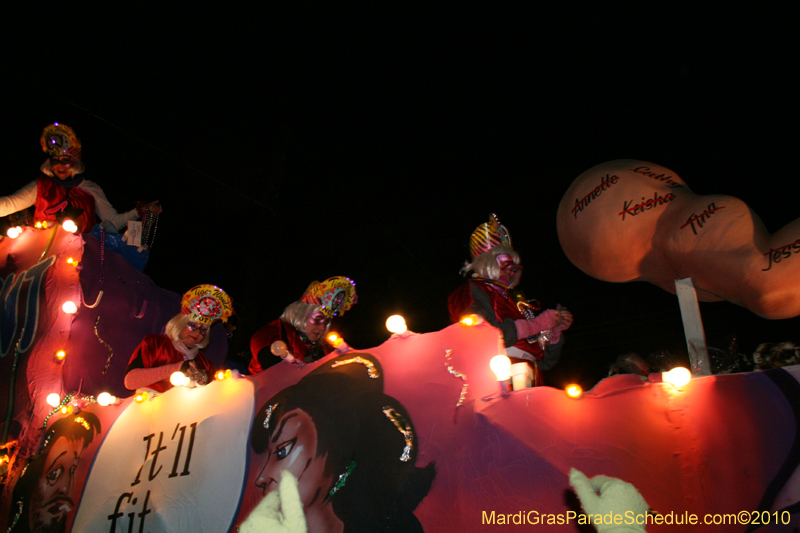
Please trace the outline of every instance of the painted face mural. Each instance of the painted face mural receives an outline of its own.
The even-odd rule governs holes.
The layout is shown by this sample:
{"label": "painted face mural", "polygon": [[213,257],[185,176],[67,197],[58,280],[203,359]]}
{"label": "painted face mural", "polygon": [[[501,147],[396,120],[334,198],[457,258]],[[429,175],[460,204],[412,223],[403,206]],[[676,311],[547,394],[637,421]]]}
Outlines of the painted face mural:
{"label": "painted face mural", "polygon": [[79,414],[67,416],[56,421],[46,435],[43,449],[31,459],[13,490],[11,515],[9,521],[9,532],[21,532],[64,533],[70,515],[74,513],[79,495],[75,494],[76,474],[84,450],[92,441],[95,434],[100,432],[100,422],[92,412],[83,411]]}
{"label": "painted face mural", "polygon": [[83,439],[72,440],[66,437],[59,437],[51,447],[44,462],[45,468],[31,499],[30,522],[31,531],[64,531],[68,513],[74,509],[75,503],[72,497],[72,489],[74,485],[74,477],[84,446]]}
{"label": "painted face mural", "polygon": [[288,470],[296,477],[309,531],[374,531],[388,524],[415,524],[420,527],[412,512],[427,493],[435,473],[433,463],[421,469],[414,464],[418,446],[410,417],[397,400],[383,393],[382,369],[379,362],[367,354],[347,354],[327,362],[291,386],[274,395],[258,409],[251,431],[252,461],[260,466],[250,483],[262,497],[277,489],[281,471]]}
{"label": "painted face mural", "polygon": [[277,425],[266,451],[267,459],[256,482],[256,486],[260,487],[264,495],[276,489],[282,470],[289,470],[298,481],[300,495],[303,506],[307,509],[315,505],[321,505],[327,494],[326,487],[330,486],[330,479],[323,474],[327,455],[317,456],[317,433],[315,424],[309,415],[300,409],[295,409],[277,420],[271,422]]}

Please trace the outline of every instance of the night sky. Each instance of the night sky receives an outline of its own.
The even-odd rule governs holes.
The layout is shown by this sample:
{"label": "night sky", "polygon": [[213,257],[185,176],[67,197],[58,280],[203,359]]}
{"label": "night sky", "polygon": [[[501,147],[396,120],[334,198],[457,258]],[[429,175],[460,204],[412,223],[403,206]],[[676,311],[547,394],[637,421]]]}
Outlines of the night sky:
{"label": "night sky", "polygon": [[[725,193],[746,200],[772,233],[798,216],[793,160],[798,147],[797,36],[788,4],[754,11],[679,10],[650,3],[638,11],[617,11],[605,7],[515,8],[442,1],[418,8],[396,2],[361,5],[270,4],[261,7],[225,5],[123,9],[115,4],[56,13],[39,5],[9,19],[8,49],[4,53],[2,143],[7,158],[1,194],[9,194],[33,179],[44,157],[37,143],[42,127],[57,120],[73,127],[83,142],[84,176],[100,184],[118,211],[131,209],[137,200],[160,200],[164,209],[146,273],[160,286],[180,293],[202,282],[222,286],[233,298],[242,323],[235,337],[237,350],[245,350],[251,334],[299,297],[310,281],[343,274],[356,280],[360,301],[335,327],[356,349],[377,346],[389,337],[382,323],[389,314],[402,313],[414,332],[432,332],[449,325],[445,299],[458,285],[471,231],[494,211],[508,228],[526,267],[521,286],[546,307],[567,306],[576,316],[559,366],[546,378],[555,386],[577,379],[587,388],[607,373],[609,363],[622,352],[685,351],[677,298],[647,283],[611,284],[591,279],[569,263],[557,242],[555,220],[558,203],[573,179],[596,163],[619,158],[637,158],[664,165],[679,174],[697,194]],[[760,341],[798,340],[799,319],[768,321],[730,303],[700,304],[710,345],[726,350],[734,336],[749,354]]]}

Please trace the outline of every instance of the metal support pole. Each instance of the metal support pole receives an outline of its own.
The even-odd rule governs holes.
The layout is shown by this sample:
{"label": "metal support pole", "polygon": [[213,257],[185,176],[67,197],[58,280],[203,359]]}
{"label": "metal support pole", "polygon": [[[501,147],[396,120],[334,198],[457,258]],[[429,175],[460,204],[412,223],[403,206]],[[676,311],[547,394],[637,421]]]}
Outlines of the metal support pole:
{"label": "metal support pole", "polygon": [[684,328],[691,368],[693,375],[710,375],[711,373],[705,335],[695,288],[691,278],[675,280],[676,293],[678,297]]}

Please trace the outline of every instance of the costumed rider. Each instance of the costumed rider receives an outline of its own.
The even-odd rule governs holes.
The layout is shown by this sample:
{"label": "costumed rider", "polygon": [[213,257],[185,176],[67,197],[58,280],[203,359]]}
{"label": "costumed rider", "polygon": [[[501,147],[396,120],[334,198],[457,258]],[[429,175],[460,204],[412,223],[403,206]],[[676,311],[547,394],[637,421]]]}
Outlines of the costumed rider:
{"label": "costumed rider", "polygon": [[166,325],[166,335],[146,335],[132,355],[126,371],[124,383],[129,390],[145,388],[159,392],[163,392],[171,388],[170,378],[172,374],[179,371],[184,373],[189,379],[188,386],[204,386],[213,378],[215,367],[200,350],[206,347],[210,341],[209,328],[218,320],[225,322],[234,313],[231,298],[221,288],[207,284],[195,286],[183,296],[181,304],[181,313],[172,318]]}
{"label": "costumed rider", "polygon": [[[288,305],[285,309],[280,318],[262,327],[251,339],[250,347],[252,355],[248,370],[252,376],[283,360],[290,363],[308,363],[318,360],[334,350],[325,337],[329,330],[332,318],[344,315],[357,301],[355,282],[343,276],[337,276],[328,279],[321,283],[317,281],[312,282],[299,300]],[[341,354],[349,352],[347,344],[342,341],[335,349],[337,353]]]}
{"label": "costumed rider", "polygon": [[146,210],[153,214],[159,214],[162,210],[158,202],[144,203],[128,212],[118,213],[109,202],[100,186],[80,176],[84,171],[84,165],[81,159],[81,144],[72,128],[64,124],[55,123],[45,127],[40,138],[40,144],[49,157],[40,167],[41,172],[39,177],[11,195],[0,198],[0,218],[21,211],[35,205],[34,220],[39,226],[51,226],[56,223],[61,224],[67,219],[72,220],[81,232],[88,233],[96,225],[96,216],[114,226],[115,230],[120,231],[127,227],[127,221],[139,219],[141,214]]}
{"label": "costumed rider", "polygon": [[543,385],[541,372],[551,369],[559,359],[563,344],[562,332],[570,327],[573,319],[572,314],[565,309],[548,309],[537,315],[538,302],[530,303],[521,291],[513,291],[519,283],[523,267],[518,253],[512,248],[509,233],[493,213],[489,221],[478,226],[471,236],[469,245],[472,261],[466,263],[461,272],[469,281],[448,297],[448,306],[452,322],[458,322],[466,315],[477,314],[489,323],[501,330],[508,355],[513,363],[526,362],[533,368],[532,386]]}

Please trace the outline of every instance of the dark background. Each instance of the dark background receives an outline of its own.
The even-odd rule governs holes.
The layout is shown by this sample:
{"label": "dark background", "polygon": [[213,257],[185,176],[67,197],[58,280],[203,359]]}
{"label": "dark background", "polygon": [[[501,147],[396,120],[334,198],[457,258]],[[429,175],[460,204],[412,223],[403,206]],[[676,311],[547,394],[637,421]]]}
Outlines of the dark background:
{"label": "dark background", "polygon": [[[403,314],[413,332],[431,332],[449,325],[445,299],[463,280],[459,275],[471,231],[494,211],[508,228],[526,267],[521,287],[549,308],[561,302],[576,315],[560,364],[547,379],[555,387],[575,380],[588,387],[604,376],[615,356],[628,351],[686,353],[677,298],[646,283],[612,284],[592,279],[570,264],[557,243],[555,220],[558,203],[573,179],[596,163],[619,158],[639,158],[672,168],[698,194],[724,193],[746,200],[772,232],[798,217],[795,159],[798,144],[797,37],[789,4],[725,10],[678,9],[653,3],[633,10],[578,5],[507,7],[446,1],[416,8],[403,3],[341,4],[287,3],[190,5],[146,9],[112,2],[96,6],[32,6],[8,15],[7,49],[3,55],[3,195],[33,180],[44,157],[37,142],[43,126],[58,120],[73,127],[82,141],[86,178],[98,182],[119,212],[132,208],[137,200],[160,200],[164,208],[146,272],[159,285],[180,293],[202,282],[222,286],[233,298],[242,323],[234,338],[236,351],[246,350],[250,335],[300,296],[310,281],[343,274],[356,280],[360,301],[335,327],[354,348],[370,348],[389,338],[383,323],[390,314]],[[730,303],[700,304],[710,345],[727,350],[734,336],[745,354],[764,341],[796,341],[799,319],[768,321]]]}

